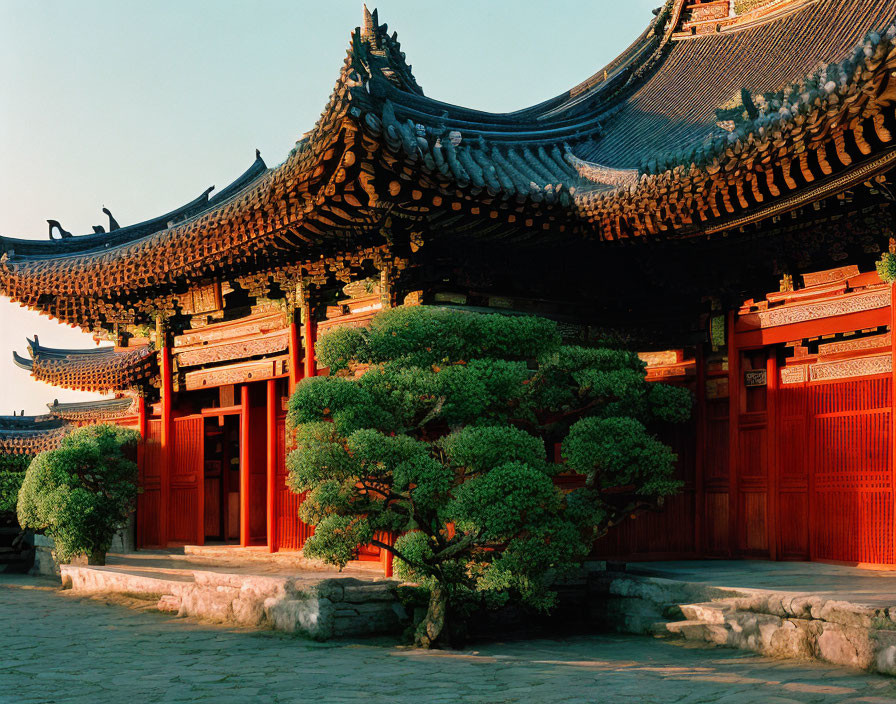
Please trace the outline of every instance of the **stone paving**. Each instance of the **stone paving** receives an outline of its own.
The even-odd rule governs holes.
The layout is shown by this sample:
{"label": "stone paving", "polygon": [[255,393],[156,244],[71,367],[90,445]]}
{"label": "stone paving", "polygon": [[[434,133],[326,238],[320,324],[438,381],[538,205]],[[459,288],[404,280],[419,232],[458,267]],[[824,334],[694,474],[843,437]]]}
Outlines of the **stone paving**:
{"label": "stone paving", "polygon": [[649,704],[662,702],[742,704],[800,702],[896,704],[896,680],[822,664],[779,661],[732,651],[636,636],[608,635],[484,644],[463,652],[426,652],[398,646],[389,640],[317,643],[277,633],[250,631],[174,618],[154,611],[138,611],[60,591],[49,582],[0,574],[0,703],[110,702],[213,702],[220,704],[240,702],[393,703],[571,704],[628,702]]}

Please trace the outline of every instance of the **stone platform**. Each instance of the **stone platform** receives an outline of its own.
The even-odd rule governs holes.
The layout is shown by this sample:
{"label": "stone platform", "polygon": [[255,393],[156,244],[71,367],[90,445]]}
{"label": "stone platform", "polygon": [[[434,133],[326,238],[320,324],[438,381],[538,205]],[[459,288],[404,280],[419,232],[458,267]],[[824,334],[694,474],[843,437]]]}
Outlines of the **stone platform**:
{"label": "stone platform", "polygon": [[408,617],[395,595],[396,580],[383,580],[378,564],[355,563],[342,572],[303,558],[300,553],[268,553],[262,549],[223,547],[140,552],[109,555],[105,566],[61,565],[62,585],[80,594],[116,594],[153,602],[159,610],[216,622],[302,634],[320,640],[349,636],[399,632]]}
{"label": "stone platform", "polygon": [[797,563],[754,561],[690,561],[629,564],[625,572],[594,573],[591,578],[592,616],[599,625],[622,632],[658,635],[720,645],[777,657],[815,659],[896,676],[896,571],[878,571],[815,563]]}

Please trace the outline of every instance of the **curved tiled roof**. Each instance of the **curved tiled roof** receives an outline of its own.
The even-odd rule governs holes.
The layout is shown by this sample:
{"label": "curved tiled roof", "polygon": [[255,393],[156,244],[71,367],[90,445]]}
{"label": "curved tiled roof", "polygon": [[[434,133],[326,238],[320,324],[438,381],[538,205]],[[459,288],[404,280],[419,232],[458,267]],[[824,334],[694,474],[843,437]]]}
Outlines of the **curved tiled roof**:
{"label": "curved tiled roof", "polygon": [[209,187],[193,200],[167,213],[136,224],[119,228],[109,232],[94,233],[57,239],[41,240],[14,238],[0,236],[0,251],[11,255],[32,258],[80,255],[124,246],[170,227],[174,224],[196,216],[207,210],[214,208],[248,186],[266,172],[267,167],[258,153],[254,162],[243,174],[213,197],[208,198],[215,186]]}
{"label": "curved tiled roof", "polygon": [[58,444],[73,428],[65,421],[49,415],[41,416],[0,416],[0,454],[15,454],[34,455],[46,450],[54,449]]}
{"label": "curved tiled roof", "polygon": [[793,5],[714,34],[682,39],[680,30],[693,19],[685,0],[669,0],[642,36],[614,62],[575,88],[533,107],[497,115],[449,104],[424,96],[395,36],[369,12],[357,30],[333,93],[319,121],[280,166],[259,174],[201,211],[140,238],[72,253],[72,238],[41,244],[47,256],[1,240],[0,289],[14,299],[81,327],[111,326],[112,321],[147,321],[155,311],[176,305],[176,296],[198,280],[291,270],[319,262],[325,255],[396,240],[401,233],[382,234],[385,219],[411,230],[422,222],[438,237],[502,238],[515,244],[567,238],[608,240],[710,233],[787,210],[866,180],[891,166],[894,138],[896,29],[881,36],[868,31],[887,28],[896,15],[896,0],[781,0]]}
{"label": "curved tiled roof", "polygon": [[811,73],[822,63],[838,62],[849,55],[870,30],[886,28],[896,16],[896,1],[819,0],[802,6],[792,14],[731,34],[713,34],[686,41],[672,41],[660,66],[606,116],[605,138],[575,151],[581,158],[617,168],[640,168],[646,161],[669,152],[699,145],[705,138],[718,134],[716,110],[746,89],[753,94],[777,91]]}
{"label": "curved tiled roof", "polygon": [[47,404],[50,413],[36,416],[0,416],[0,454],[14,454],[35,455],[44,451],[55,449],[64,437],[80,425],[119,419],[136,414],[136,397],[123,397],[96,401]]}
{"label": "curved tiled roof", "polygon": [[28,370],[35,379],[63,388],[104,393],[131,389],[152,376],[157,366],[157,356],[151,345],[129,348],[101,347],[87,350],[57,349],[40,346],[36,338],[27,342],[31,359],[25,358],[13,352],[14,362],[22,368]]}
{"label": "curved tiled roof", "polygon": [[106,399],[94,401],[61,403],[57,400],[47,405],[50,415],[56,418],[73,422],[98,421],[109,420],[136,415],[136,397],[125,396],[120,398]]}

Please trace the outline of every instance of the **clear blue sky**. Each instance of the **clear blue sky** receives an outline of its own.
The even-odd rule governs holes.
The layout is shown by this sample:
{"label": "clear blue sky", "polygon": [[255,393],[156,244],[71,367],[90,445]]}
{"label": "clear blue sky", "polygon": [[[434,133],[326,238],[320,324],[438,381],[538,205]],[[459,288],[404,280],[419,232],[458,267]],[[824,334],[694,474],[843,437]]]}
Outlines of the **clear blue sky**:
{"label": "clear blue sky", "polygon": [[[49,217],[77,235],[90,231],[93,224],[107,224],[100,208],[108,206],[122,226],[158,215],[195,197],[211,184],[222,188],[250,164],[258,147],[269,166],[279,163],[320,114],[342,65],[351,30],[360,23],[362,2],[293,0],[156,0],[147,3],[122,0],[41,0],[37,2],[0,1],[0,233],[45,239]],[[507,111],[531,105],[570,88],[613,59],[646,27],[661,0],[492,0],[441,2],[385,0],[377,5],[381,17],[398,35],[417,79],[427,94],[449,102],[491,111]],[[24,337],[38,332],[44,345],[87,346],[91,338],[0,299],[0,415],[23,409],[39,414],[47,401],[92,397],[37,384],[11,363],[11,349],[24,350]]]}

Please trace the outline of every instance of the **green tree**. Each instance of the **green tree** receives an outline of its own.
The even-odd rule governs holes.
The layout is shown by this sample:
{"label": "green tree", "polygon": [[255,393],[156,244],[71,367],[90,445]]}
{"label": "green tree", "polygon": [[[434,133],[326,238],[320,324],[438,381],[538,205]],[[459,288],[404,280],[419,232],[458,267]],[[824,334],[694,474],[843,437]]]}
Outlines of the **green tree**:
{"label": "green tree", "polygon": [[60,562],[66,562],[76,555],[87,554],[92,564],[104,564],[106,553],[116,532],[123,527],[134,508],[138,490],[137,484],[138,468],[132,457],[140,433],[112,425],[95,425],[78,429],[64,438],[57,449],[40,453],[29,465],[18,496],[17,511],[20,526],[50,535],[54,540],[56,556]]}
{"label": "green tree", "polygon": [[[307,493],[300,516],[317,527],[304,552],[341,567],[355,556],[359,545],[372,544],[395,555],[397,574],[429,589],[428,611],[414,634],[417,645],[429,648],[460,625],[464,609],[516,601],[544,610],[553,605],[552,581],[580,564],[594,542],[610,525],[675,493],[681,484],[673,478],[675,455],[647,429],[657,422],[687,420],[692,402],[688,391],[645,381],[644,363],[632,352],[563,345],[556,324],[541,318],[481,314],[424,307],[408,307],[382,312],[367,329],[337,329],[318,341],[318,358],[332,374],[302,381],[289,401],[290,422],[296,429],[296,449],[287,457],[291,489]],[[554,477],[563,471],[580,475],[579,488],[564,492],[555,486]],[[547,449],[562,442],[563,465],[550,462]],[[379,538],[386,531],[401,535],[392,546]]]}
{"label": "green tree", "polygon": [[11,514],[15,516],[16,506],[19,490],[24,479],[25,473],[32,459],[30,455],[1,454],[0,459],[0,514]]}

